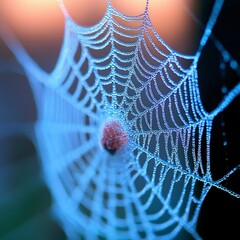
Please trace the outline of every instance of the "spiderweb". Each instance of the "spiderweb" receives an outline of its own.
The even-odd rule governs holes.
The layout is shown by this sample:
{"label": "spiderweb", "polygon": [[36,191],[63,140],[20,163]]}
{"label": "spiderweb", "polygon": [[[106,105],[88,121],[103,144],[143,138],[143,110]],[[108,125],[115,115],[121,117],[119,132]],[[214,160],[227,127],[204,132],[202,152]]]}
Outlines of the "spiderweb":
{"label": "spiderweb", "polygon": [[[216,180],[212,178],[210,155],[211,130],[214,118],[229,105],[240,92],[240,84],[236,85],[225,97],[221,103],[210,113],[204,109],[200,96],[197,70],[199,59],[214,26],[223,4],[223,0],[216,0],[196,54],[192,56],[180,54],[169,47],[161,38],[155,30],[148,15],[148,1],[144,12],[137,16],[127,16],[116,10],[109,1],[103,20],[91,27],[78,26],[69,15],[63,3],[59,2],[66,18],[64,41],[58,62],[52,73],[46,73],[33,61],[16,40],[8,39],[8,44],[25,70],[34,94],[38,111],[38,121],[36,125],[36,138],[41,157],[46,181],[54,197],[55,212],[70,239],[154,239],[173,239],[183,233],[195,239],[201,239],[196,230],[196,226],[201,206],[211,187],[216,187],[236,197],[240,196],[224,186],[224,181],[240,167],[234,168],[221,178]],[[109,154],[101,144],[102,130],[105,123],[113,119],[119,121],[124,127],[128,136],[127,143],[114,154]],[[216,44],[220,52],[226,55],[227,53],[221,44],[216,40]]]}

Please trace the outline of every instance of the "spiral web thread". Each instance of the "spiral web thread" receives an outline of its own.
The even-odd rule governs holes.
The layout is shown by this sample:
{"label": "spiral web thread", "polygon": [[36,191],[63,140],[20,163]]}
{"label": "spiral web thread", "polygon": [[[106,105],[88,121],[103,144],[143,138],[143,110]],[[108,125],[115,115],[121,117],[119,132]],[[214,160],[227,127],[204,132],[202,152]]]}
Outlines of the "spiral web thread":
{"label": "spiral web thread", "polygon": [[[148,15],[148,2],[144,13],[138,16],[127,16],[119,12],[109,3],[104,17],[99,23],[91,27],[81,27],[72,20],[60,1],[66,20],[64,41],[58,63],[52,73],[47,73],[40,69],[19,44],[11,39],[7,43],[13,51],[16,57],[23,66],[29,79],[35,96],[39,119],[36,125],[36,134],[46,180],[55,200],[55,210],[70,240],[81,237],[85,239],[172,239],[183,233],[195,239],[202,239],[195,230],[200,209],[204,199],[211,187],[216,187],[238,198],[240,195],[224,187],[222,183],[240,167],[233,169],[219,180],[212,180],[210,158],[210,143],[212,123],[215,116],[227,107],[240,92],[240,84],[236,85],[226,96],[216,109],[209,113],[205,111],[200,98],[197,67],[199,58],[212,30],[223,5],[223,0],[216,0],[197,52],[194,56],[180,54],[170,48],[155,31]],[[109,119],[116,119],[122,123],[128,134],[128,143],[114,155],[110,155],[100,144],[102,125]],[[219,51],[228,54],[218,42]],[[235,64],[236,70],[240,66]]]}

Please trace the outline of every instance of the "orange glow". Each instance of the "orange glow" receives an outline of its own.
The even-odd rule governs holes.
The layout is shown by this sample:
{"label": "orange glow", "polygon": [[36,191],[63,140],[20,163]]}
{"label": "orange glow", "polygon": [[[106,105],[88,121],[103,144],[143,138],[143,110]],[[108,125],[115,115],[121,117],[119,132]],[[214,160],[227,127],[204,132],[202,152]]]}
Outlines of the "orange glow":
{"label": "orange glow", "polygon": [[1,0],[0,15],[4,22],[11,26],[18,34],[33,38],[37,38],[42,37],[44,38],[50,34],[58,33],[61,31],[64,20],[61,10],[56,0],[17,0],[13,1],[5,0]]}
{"label": "orange glow", "polygon": [[64,4],[68,12],[75,22],[81,25],[85,26],[89,26],[97,24],[103,17],[107,9],[107,4],[108,4],[107,0],[63,0]]}
{"label": "orange glow", "polygon": [[183,5],[187,6],[192,11],[197,8],[196,1],[188,0],[150,0],[149,7],[149,12],[150,18],[154,27],[160,36],[169,46],[178,51],[185,53],[193,54],[195,50],[194,42],[196,44],[197,33],[198,27],[190,15],[189,15]]}
{"label": "orange glow", "polygon": [[0,0],[0,23],[5,25],[13,32],[17,39],[21,42],[28,52],[41,67],[49,71],[53,68],[58,57],[60,51],[64,29],[64,17],[57,1],[55,0],[16,0],[12,1],[6,0]]}
{"label": "orange glow", "polygon": [[139,15],[144,13],[146,6],[146,0],[120,0],[122,1],[116,0],[111,0],[112,5],[119,11],[124,14],[131,16],[134,16]]}
{"label": "orange glow", "polygon": [[[12,1],[6,0],[0,0],[0,22],[2,22],[10,28],[27,49],[33,57],[37,47],[39,53],[39,49],[43,49],[42,54],[46,52],[47,56],[51,56],[51,50],[54,49],[59,53],[64,30],[64,16],[58,3],[57,0],[16,0]],[[197,26],[185,10],[182,4],[186,4],[192,10],[198,7],[193,0],[149,0],[149,16],[156,30],[165,42],[174,49],[184,53],[194,53],[194,47],[193,42],[196,42],[196,32]],[[86,26],[96,24],[104,15],[107,8],[107,0],[64,0],[64,3],[71,17],[79,24]],[[113,6],[122,13],[129,15],[138,15],[143,13],[146,5],[146,0],[111,0]]]}

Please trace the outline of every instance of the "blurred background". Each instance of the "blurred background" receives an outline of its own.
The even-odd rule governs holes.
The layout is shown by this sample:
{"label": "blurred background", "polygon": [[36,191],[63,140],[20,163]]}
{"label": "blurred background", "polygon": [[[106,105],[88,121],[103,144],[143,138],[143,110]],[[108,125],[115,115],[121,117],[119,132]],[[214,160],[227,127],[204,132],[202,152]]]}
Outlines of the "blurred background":
{"label": "blurred background", "polygon": [[[16,60],[2,39],[0,38],[0,193],[0,240],[29,240],[33,239],[42,240],[55,239],[62,240],[67,238],[58,223],[51,214],[52,201],[51,194],[46,186],[42,175],[40,159],[33,141],[33,126],[37,119],[37,111],[28,81],[20,65]],[[32,58],[44,69],[49,72],[54,68],[61,48],[64,30],[64,17],[57,2],[53,0],[18,0],[12,1],[0,0],[0,32],[7,26],[25,47]],[[184,54],[194,54],[198,47],[199,41],[211,12],[214,1],[170,0],[150,0],[149,11],[150,17],[155,28],[161,37],[174,49]],[[218,179],[234,167],[240,164],[240,99],[238,96],[223,113],[214,120],[211,148],[211,156],[213,175],[214,179]],[[206,109],[210,111],[216,107],[224,96],[225,91],[232,89],[240,81],[240,69],[232,62],[228,62],[222,67],[222,55],[210,39],[203,51],[198,65],[200,89],[203,103]],[[204,201],[199,218],[198,231],[204,239],[220,238],[226,232],[230,239],[240,238],[237,220],[240,214],[240,200],[233,197],[217,189],[212,188]],[[234,59],[240,64],[240,0],[227,0],[224,5],[213,31],[214,36],[219,40]],[[87,26],[95,24],[102,18],[107,7],[107,0],[67,0],[65,4],[70,14],[77,23]],[[145,1],[139,0],[137,5],[135,0],[121,1],[113,0],[113,5],[120,11],[126,14],[134,15],[144,12]],[[226,187],[240,193],[240,174],[236,173],[228,180]]]}

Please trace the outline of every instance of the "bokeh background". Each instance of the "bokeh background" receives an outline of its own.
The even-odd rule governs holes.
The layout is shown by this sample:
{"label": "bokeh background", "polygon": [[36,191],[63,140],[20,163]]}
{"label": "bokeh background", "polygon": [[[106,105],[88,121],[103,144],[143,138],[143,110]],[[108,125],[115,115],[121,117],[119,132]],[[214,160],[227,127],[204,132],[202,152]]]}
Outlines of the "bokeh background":
{"label": "bokeh background", "polygon": [[[46,240],[50,239],[65,240],[66,236],[52,214],[52,201],[51,194],[46,186],[42,175],[41,164],[36,147],[32,141],[34,124],[37,120],[37,113],[30,87],[22,69],[0,36],[0,240]],[[4,32],[5,25],[13,32],[30,54],[42,68],[49,72],[53,69],[58,57],[61,47],[64,29],[64,18],[56,0],[18,0],[12,1],[0,0],[0,32]],[[167,43],[176,50],[185,54],[191,54],[196,51],[200,38],[209,16],[214,1],[168,0],[152,0],[149,10],[154,27]],[[235,166],[240,165],[240,97],[237,97],[224,112],[215,119],[212,135],[211,151],[212,169],[214,178],[218,179]],[[203,239],[219,238],[226,232],[231,240],[240,238],[238,219],[240,215],[240,200],[233,197],[217,189],[212,188],[206,198],[202,207],[199,219],[198,230]],[[198,66],[201,95],[205,107],[209,112],[216,107],[224,96],[222,89],[224,87],[229,90],[239,83],[240,77],[240,69],[233,70],[229,63],[224,71],[220,69],[221,55],[211,40],[210,40],[204,49]],[[240,63],[240,0],[229,0],[224,3],[223,8],[213,32],[214,36],[219,40],[237,62]],[[66,6],[73,18],[80,24],[88,26],[94,24],[102,18],[107,5],[107,1],[101,0],[67,0]],[[114,0],[113,4],[123,13],[134,15],[141,13],[144,8],[145,1],[119,1]],[[235,173],[229,180],[226,186],[240,193],[240,173]],[[187,6],[200,22],[194,21],[183,6]],[[223,146],[226,140],[227,145]]]}

